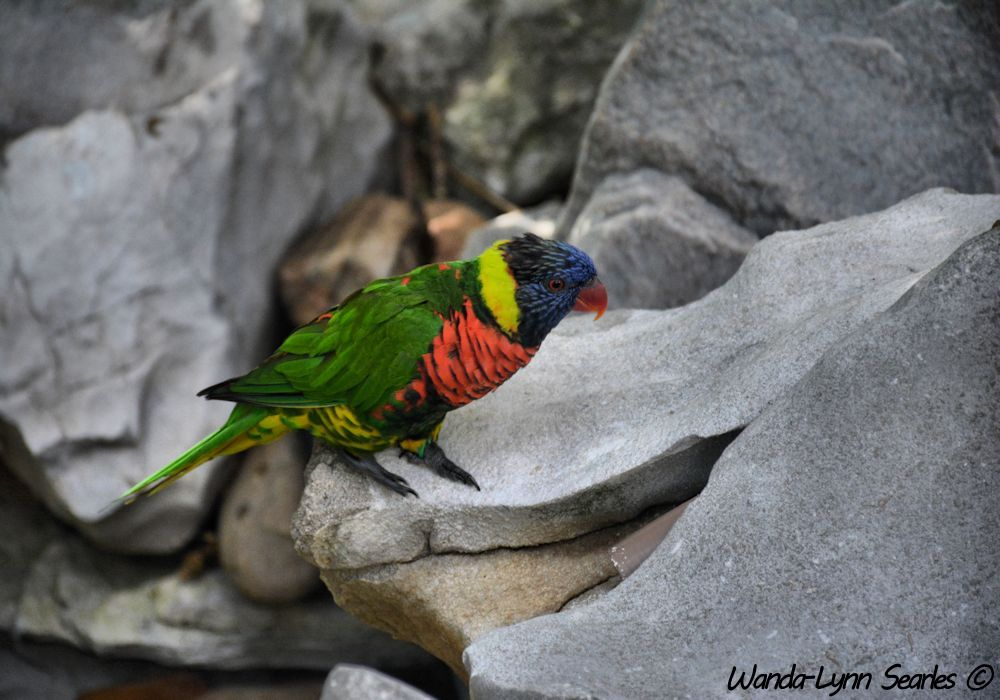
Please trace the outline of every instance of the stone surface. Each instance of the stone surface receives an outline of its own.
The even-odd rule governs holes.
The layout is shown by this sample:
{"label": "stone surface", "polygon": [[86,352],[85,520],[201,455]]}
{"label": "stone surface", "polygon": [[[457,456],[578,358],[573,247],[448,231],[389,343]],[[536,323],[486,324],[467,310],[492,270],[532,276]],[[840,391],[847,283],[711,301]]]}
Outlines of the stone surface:
{"label": "stone surface", "polygon": [[372,669],[350,664],[338,664],[329,674],[323,687],[321,700],[432,700],[430,696],[392,677]]}
{"label": "stone surface", "polygon": [[[529,547],[571,539],[690,498],[702,488],[716,458],[737,433],[806,373],[827,350],[860,325],[896,302],[908,288],[964,241],[989,227],[1000,215],[1000,196],[964,196],[946,190],[932,190],[878,213],[766,238],[754,247],[737,273],[723,287],[678,310],[611,312],[595,325],[589,319],[567,320],[547,340],[532,363],[497,392],[457,412],[447,420],[440,441],[449,456],[472,473],[483,488],[482,493],[438,477],[387,452],[378,457],[385,467],[404,476],[422,498],[404,500],[343,465],[323,446],[315,449],[303,499],[292,526],[298,551],[330,576],[341,571],[368,567],[363,576],[382,579],[379,591],[390,591],[400,564],[436,557]],[[376,596],[363,602],[347,601],[348,608],[378,609],[386,600]]]}
{"label": "stone surface", "polygon": [[561,209],[561,202],[551,201],[534,207],[508,212],[492,219],[471,233],[467,240],[461,257],[466,258],[477,256],[496,241],[517,236],[527,232],[550,239],[555,235],[556,225]]}
{"label": "stone surface", "polygon": [[93,551],[82,541],[75,538],[53,541],[38,556],[24,585],[14,628],[17,634],[37,639],[62,641],[95,653],[143,658],[168,664],[225,668],[302,668],[323,669],[340,660],[383,666],[420,664],[428,659],[417,647],[392,640],[332,605],[326,596],[291,605],[269,607],[247,601],[221,569],[213,569],[190,581],[182,578],[175,563],[137,560]]}
{"label": "stone surface", "polygon": [[[780,396],[735,440],[716,466],[709,484],[682,516],[659,549],[623,584],[589,605],[496,631],[473,644],[466,654],[476,698],[724,697],[732,670],[788,673],[793,664],[799,673],[871,672],[871,694],[889,680],[883,670],[900,663],[893,673],[951,673],[959,695],[966,691],[966,678],[979,663],[995,663],[1000,640],[996,603],[1000,596],[1000,514],[994,500],[1000,484],[1000,393],[1000,226],[966,243],[887,310],[862,323],[828,348],[810,371]],[[807,681],[805,695],[830,695]]]}
{"label": "stone surface", "polygon": [[218,536],[219,557],[222,565],[238,589],[251,600],[273,604],[290,602],[302,598],[315,589],[319,581],[315,568],[296,555],[290,534],[290,521],[299,501],[304,484],[303,471],[306,459],[297,451],[294,439],[283,439],[248,452],[235,481],[224,498],[219,519]]}
{"label": "stone surface", "polygon": [[138,3],[79,3],[68,0],[48,0],[39,3],[11,2],[0,10],[0,133],[17,136],[37,127],[62,125],[85,111],[112,106],[124,112],[152,112],[190,95],[225,71],[242,49],[254,21],[242,13],[260,13],[253,3],[199,1],[185,4],[161,0]]}
{"label": "stone surface", "polygon": [[641,169],[628,174],[610,176],[599,185],[576,220],[567,240],[587,251],[593,259],[607,288],[610,308],[667,308],[682,305],[701,297],[730,278],[758,238],[735,223],[725,212],[706,201],[677,177],[668,177],[656,170]]}
{"label": "stone surface", "polygon": [[579,143],[603,76],[626,37],[643,4],[638,0],[594,3],[583,0],[506,0],[489,4],[474,0],[426,0],[402,3],[377,0],[353,0],[360,14],[371,23],[383,53],[375,64],[375,74],[391,96],[416,113],[435,103],[442,112],[444,135],[455,163],[487,184],[490,188],[519,204],[530,204],[566,191],[575,162]]}
{"label": "stone surface", "polygon": [[611,547],[610,554],[613,563],[620,577],[625,578],[629,576],[652,554],[669,532],[688,506],[695,499],[691,499],[674,507],[616,543]]}
{"label": "stone surface", "polygon": [[6,60],[0,83],[3,129],[24,134],[6,145],[0,178],[0,399],[0,418],[17,433],[4,443],[24,447],[10,465],[55,512],[107,548],[140,552],[172,552],[193,535],[215,490],[216,467],[204,467],[143,505],[108,514],[109,501],[217,426],[228,407],[194,399],[198,389],[248,368],[265,350],[261,342],[271,313],[270,274],[284,247],[310,218],[327,216],[376,177],[375,157],[389,141],[390,124],[365,84],[366,42],[356,22],[337,4],[218,2],[126,4],[17,3],[2,10],[0,54],[29,45],[31,61]]}
{"label": "stone surface", "polygon": [[[139,681],[152,675],[149,664],[120,664],[118,669],[82,659],[73,650],[38,642],[59,642],[98,654],[217,669],[294,668],[326,670],[341,659],[391,669],[421,668],[437,674],[440,665],[414,646],[394,641],[335,607],[325,594],[295,604],[264,606],[245,599],[222,569],[214,569],[193,580],[186,579],[178,558],[139,558],[99,552],[59,522],[0,464],[0,566],[5,574],[0,579],[0,669],[12,669],[10,678],[0,671],[0,697],[11,688],[33,687],[49,690],[34,697],[75,697],[81,691],[105,685]],[[42,675],[31,670],[41,665],[62,669]],[[8,650],[3,637],[8,632],[19,642]],[[276,558],[274,566],[288,566]],[[256,679],[245,674],[242,679],[249,682]],[[11,697],[32,697],[16,692]]]}
{"label": "stone surface", "polygon": [[364,621],[390,632],[394,638],[412,640],[444,661],[461,677],[467,676],[462,661],[462,652],[471,642],[485,632],[545,613],[556,612],[569,602],[618,576],[608,551],[611,545],[622,537],[631,527],[614,527],[574,539],[531,548],[497,550],[474,554],[446,554],[421,558],[412,562],[370,569],[325,572],[323,579],[340,605]]}
{"label": "stone surface", "polygon": [[735,222],[761,235],[881,209],[928,187],[949,186],[967,193],[1000,191],[1000,99],[1000,6],[990,2],[942,3],[929,0],[872,2],[832,7],[823,0],[773,0],[749,3],[714,0],[692,3],[663,0],[653,3],[609,70],[587,129],[561,235],[565,235],[604,179],[646,167],[681,177],[695,192],[730,214]]}

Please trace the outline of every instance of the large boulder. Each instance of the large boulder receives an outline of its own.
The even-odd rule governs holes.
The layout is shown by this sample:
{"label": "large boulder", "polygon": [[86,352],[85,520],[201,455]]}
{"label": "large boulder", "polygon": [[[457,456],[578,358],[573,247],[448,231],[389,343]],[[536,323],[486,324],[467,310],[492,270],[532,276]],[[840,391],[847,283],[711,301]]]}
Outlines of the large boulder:
{"label": "large boulder", "polygon": [[1000,642],[996,603],[1000,598],[1000,512],[994,503],[1000,480],[1000,225],[968,241],[887,309],[853,328],[826,350],[810,370],[764,410],[723,454],[702,494],[691,504],[654,555],[618,588],[586,606],[499,630],[474,643],[465,654],[476,698],[725,697],[733,686],[761,697],[769,694],[759,685],[768,673],[826,675],[800,679],[809,696],[833,694],[831,675],[869,673],[859,686],[874,693],[908,675],[901,688],[929,690],[931,681],[914,674],[938,674],[938,687],[965,689],[992,679],[992,670],[975,668],[995,661]]}
{"label": "large boulder", "polygon": [[620,49],[643,5],[641,0],[596,3],[583,0],[504,0],[490,4],[472,0],[422,0],[418,2],[386,2],[382,0],[352,0],[362,17],[370,22],[381,50],[374,73],[391,97],[416,114],[435,104],[442,114],[443,132],[456,165],[484,181],[489,187],[520,204],[531,204],[568,188],[581,137],[605,72]]}
{"label": "large boulder", "polygon": [[[928,187],[947,186],[969,193],[1000,191],[1000,151],[997,147],[1000,107],[1000,5],[991,2],[941,3],[931,0],[870,2],[848,7],[819,0],[796,0],[679,2],[660,0],[652,3],[606,75],[583,141],[572,189],[557,237],[594,243],[594,225],[602,236],[629,242],[615,261],[627,267],[633,259],[662,267],[665,277],[683,279],[688,268],[705,270],[708,275],[685,287],[685,299],[666,291],[625,290],[624,306],[659,306],[695,298],[712,281],[721,281],[738,261],[739,249],[723,243],[719,255],[699,249],[740,226],[760,236],[881,209]],[[644,235],[632,230],[638,216],[605,214],[607,193],[644,170],[682,179],[691,192],[665,206],[648,206]],[[638,270],[633,275],[640,287],[648,282]]]}
{"label": "large boulder", "polygon": [[107,548],[139,552],[172,552],[189,539],[203,518],[217,480],[214,466],[200,470],[151,501],[109,515],[110,501],[216,427],[226,417],[227,407],[198,401],[192,395],[202,387],[249,368],[260,357],[271,314],[271,275],[282,250],[309,219],[330,214],[350,197],[361,193],[376,175],[376,157],[388,142],[391,125],[365,84],[366,39],[351,15],[338,5],[220,1],[131,4],[17,3],[2,10],[0,55],[30,43],[33,61],[0,60],[3,129],[23,135],[6,145],[0,180],[0,422],[9,436],[2,445],[10,465],[55,512]]}
{"label": "large boulder", "polygon": [[81,3],[70,0],[46,0],[32,3],[6,2],[0,12],[0,85],[4,98],[0,103],[0,133],[17,136],[37,127],[63,125],[83,112],[113,107],[125,113],[152,113],[195,92],[230,67],[248,42],[248,35],[259,21],[260,5],[208,0],[183,4],[170,0],[156,0],[140,3]]}
{"label": "large boulder", "polygon": [[[401,634],[404,625],[440,640],[472,639],[487,631],[473,621],[495,619],[494,609],[513,609],[531,582],[543,581],[559,562],[549,546],[577,546],[609,525],[635,529],[646,514],[690,498],[704,486],[715,460],[735,435],[808,371],[825,352],[858,326],[895,303],[906,290],[965,241],[1000,219],[1000,197],[963,195],[935,189],[879,213],[770,237],[757,244],[733,279],[698,302],[670,311],[611,312],[596,325],[587,319],[566,320],[545,343],[533,362],[499,391],[455,413],[446,423],[441,441],[448,455],[478,478],[482,492],[442,479],[387,452],[378,457],[386,468],[403,475],[422,497],[405,500],[350,469],[325,447],[317,446],[292,534],[300,553],[318,566],[335,597],[365,619]],[[521,571],[524,578],[481,596],[487,576],[456,577],[465,587],[448,592],[447,556],[471,572],[484,572],[464,560],[479,557],[481,568],[507,548],[539,565],[496,566],[492,572]],[[598,583],[591,568],[559,579],[559,591],[566,601]],[[431,607],[398,592],[415,591],[422,577],[430,596],[441,593]],[[458,644],[427,646],[457,667]],[[559,606],[547,598],[533,609],[518,608],[524,618]]]}
{"label": "large boulder", "polygon": [[569,234],[568,241],[584,249],[593,259],[607,288],[610,308],[670,308],[694,301],[725,282],[738,268],[758,237],[735,223],[729,215],[693,191],[681,178],[650,169],[640,169],[631,173],[609,176],[594,191]]}
{"label": "large boulder", "polygon": [[304,483],[303,470],[305,457],[297,448],[295,438],[287,438],[253,449],[248,454],[236,478],[223,499],[218,522],[218,547],[219,561],[239,591],[249,599],[263,603],[280,604],[302,599],[318,586],[319,580],[315,569],[295,554],[290,534],[290,521],[300,499]]}

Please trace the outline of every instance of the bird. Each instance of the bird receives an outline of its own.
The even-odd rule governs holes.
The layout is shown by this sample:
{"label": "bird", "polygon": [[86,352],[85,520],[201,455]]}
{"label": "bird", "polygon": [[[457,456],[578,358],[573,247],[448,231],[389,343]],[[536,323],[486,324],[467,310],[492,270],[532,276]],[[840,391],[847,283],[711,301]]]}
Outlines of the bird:
{"label": "bird", "polygon": [[293,431],[302,429],[339,451],[347,463],[397,494],[419,496],[404,478],[383,468],[375,458],[377,452],[395,447],[409,460],[426,466],[439,475],[480,490],[474,477],[449,459],[437,442],[446,414],[492,392],[531,360],[550,331],[572,310],[596,313],[597,320],[607,310],[608,298],[591,257],[573,245],[528,234],[495,242],[476,258],[424,265],[402,275],[375,280],[288,335],[276,352],[250,372],[203,389],[197,396],[236,403],[226,423],[175,459],[122,494],[117,501],[129,503],[160,490],[208,460],[272,442]]}

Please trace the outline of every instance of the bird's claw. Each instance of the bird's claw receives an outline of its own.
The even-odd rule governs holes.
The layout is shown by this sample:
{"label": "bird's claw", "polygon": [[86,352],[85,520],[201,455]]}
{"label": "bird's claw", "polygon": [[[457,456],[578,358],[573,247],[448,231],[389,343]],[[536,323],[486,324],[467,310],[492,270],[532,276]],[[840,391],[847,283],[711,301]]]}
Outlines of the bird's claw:
{"label": "bird's claw", "polygon": [[423,457],[414,452],[400,448],[400,456],[413,464],[419,464],[430,468],[441,476],[473,487],[478,490],[482,490],[473,476],[446,457],[442,449],[437,443],[430,442],[426,445]]}
{"label": "bird's claw", "polygon": [[371,476],[374,480],[401,495],[405,496],[411,494],[419,499],[419,494],[413,489],[403,477],[385,469],[370,455],[358,457],[342,449],[346,462],[355,468]]}
{"label": "bird's claw", "polygon": [[444,477],[474,487],[477,491],[481,491],[480,487],[473,476],[457,465],[445,456],[444,452],[436,443],[432,442],[427,445],[425,452],[424,461],[426,465],[435,470],[435,472]]}

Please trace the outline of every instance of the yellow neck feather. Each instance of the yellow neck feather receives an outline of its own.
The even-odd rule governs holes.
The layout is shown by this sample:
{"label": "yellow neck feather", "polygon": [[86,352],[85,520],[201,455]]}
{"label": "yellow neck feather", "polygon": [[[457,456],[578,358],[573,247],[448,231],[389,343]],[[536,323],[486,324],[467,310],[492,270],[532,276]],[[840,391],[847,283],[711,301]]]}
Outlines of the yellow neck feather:
{"label": "yellow neck feather", "polygon": [[507,265],[499,246],[510,241],[502,240],[495,243],[478,257],[479,277],[484,302],[502,329],[509,334],[517,333],[519,319],[519,310],[515,298],[516,282]]}

